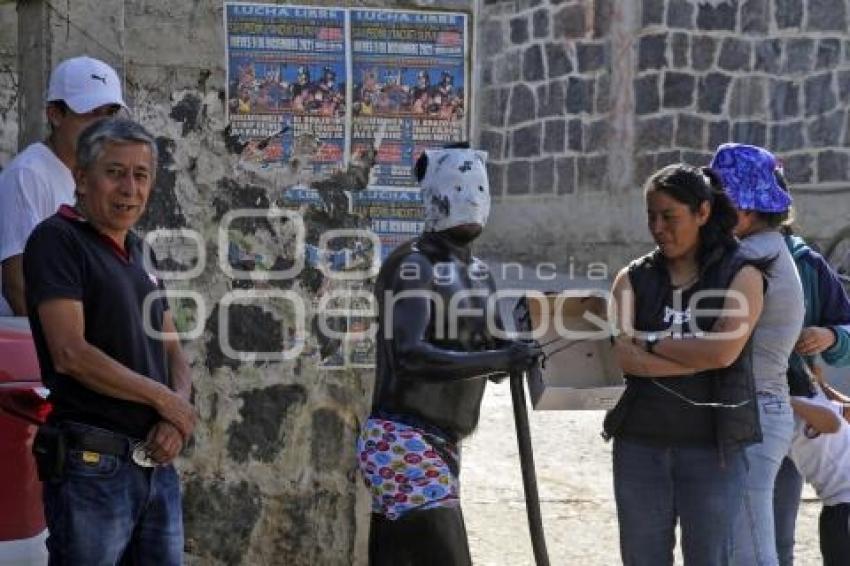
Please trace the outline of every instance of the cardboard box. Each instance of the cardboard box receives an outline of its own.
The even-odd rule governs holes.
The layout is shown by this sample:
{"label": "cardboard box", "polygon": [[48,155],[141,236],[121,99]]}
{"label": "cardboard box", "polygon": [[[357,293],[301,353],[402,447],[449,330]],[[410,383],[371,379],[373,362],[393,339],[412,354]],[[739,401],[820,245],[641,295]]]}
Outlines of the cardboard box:
{"label": "cardboard box", "polygon": [[607,301],[605,295],[599,291],[581,291],[571,290],[556,294],[547,294],[545,298],[529,296],[528,301],[532,327],[536,330],[543,326],[547,331],[537,340],[544,345],[544,351],[552,356],[546,359],[544,369],[530,373],[528,383],[533,407],[538,410],[607,410],[615,405],[624,388],[622,373],[614,358],[609,337],[610,331],[607,322]]}

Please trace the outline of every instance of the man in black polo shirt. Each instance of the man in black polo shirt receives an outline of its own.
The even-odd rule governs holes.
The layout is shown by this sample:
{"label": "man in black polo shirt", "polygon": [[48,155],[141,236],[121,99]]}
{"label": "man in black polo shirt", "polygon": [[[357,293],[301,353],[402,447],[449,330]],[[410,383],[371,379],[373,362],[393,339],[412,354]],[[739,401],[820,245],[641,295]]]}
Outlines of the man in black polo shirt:
{"label": "man in black polo shirt", "polygon": [[26,245],[23,259],[28,312],[44,381],[54,407],[47,427],[42,427],[33,446],[44,483],[45,513],[50,534],[47,543],[51,564],[88,565],[127,563],[167,565],[182,563],[183,536],[179,480],[172,463],[193,432],[195,417],[190,401],[190,369],[182,353],[166,298],[150,294],[163,288],[155,276],[147,270],[141,238],[130,231],[144,211],[158,165],[154,138],[141,126],[131,121],[108,119],[86,128],[77,142],[76,207],[64,206],[34,230]]}

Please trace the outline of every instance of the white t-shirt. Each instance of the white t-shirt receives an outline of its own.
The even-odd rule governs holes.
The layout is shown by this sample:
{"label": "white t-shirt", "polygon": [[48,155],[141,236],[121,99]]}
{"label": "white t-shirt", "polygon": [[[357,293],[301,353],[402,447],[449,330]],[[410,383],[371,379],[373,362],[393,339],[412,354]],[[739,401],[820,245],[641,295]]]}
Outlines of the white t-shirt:
{"label": "white t-shirt", "polygon": [[[60,205],[74,203],[75,182],[71,170],[44,144],[39,142],[30,145],[25,150],[18,154],[0,174],[0,263],[8,258],[22,253],[28,237],[37,224],[55,213]],[[0,316],[12,314],[11,309],[6,301],[0,295]]]}
{"label": "white t-shirt", "polygon": [[835,505],[841,503],[850,503],[850,427],[841,414],[842,410],[840,404],[829,400],[818,387],[816,396],[808,400],[835,411],[840,418],[840,429],[835,433],[826,433],[820,434],[808,427],[801,418],[795,415],[795,429],[789,456],[807,482],[811,484],[825,505]]}

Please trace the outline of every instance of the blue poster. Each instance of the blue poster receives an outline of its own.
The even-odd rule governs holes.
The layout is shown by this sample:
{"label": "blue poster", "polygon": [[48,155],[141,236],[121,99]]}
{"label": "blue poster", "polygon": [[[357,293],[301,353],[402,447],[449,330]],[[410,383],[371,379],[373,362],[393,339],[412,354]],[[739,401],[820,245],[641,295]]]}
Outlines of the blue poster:
{"label": "blue poster", "polygon": [[369,145],[377,130],[383,127],[386,131],[378,156],[375,185],[383,187],[410,187],[416,183],[411,176],[411,169],[422,150],[465,140],[468,102],[467,41],[467,18],[465,14],[383,10],[351,9],[352,99],[352,151],[356,152]]}
{"label": "blue poster", "polygon": [[242,157],[275,166],[289,161],[300,146],[309,148],[308,154],[315,173],[325,173],[341,167],[344,162],[347,70],[346,66],[345,11],[340,9],[275,5],[226,3],[225,8],[225,23],[227,43],[227,105],[230,133],[247,144]]}
{"label": "blue poster", "polygon": [[[351,196],[353,210],[368,219],[382,243],[383,255],[422,231],[423,208],[411,169],[422,151],[468,139],[469,71],[468,14],[461,13],[353,8],[349,9],[246,3],[225,3],[225,24],[227,44],[227,104],[229,132],[245,144],[241,159],[267,166],[282,166],[297,158],[315,175],[324,176],[357,159],[380,138],[377,159],[369,189]],[[324,206],[318,194],[306,184],[280,188],[283,205],[290,208]]]}

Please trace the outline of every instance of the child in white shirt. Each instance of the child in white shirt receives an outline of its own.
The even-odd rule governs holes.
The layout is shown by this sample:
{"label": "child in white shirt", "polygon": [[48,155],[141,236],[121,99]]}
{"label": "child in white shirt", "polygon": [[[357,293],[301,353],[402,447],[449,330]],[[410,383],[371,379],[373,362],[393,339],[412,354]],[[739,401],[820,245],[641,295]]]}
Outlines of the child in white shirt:
{"label": "child in white shirt", "polygon": [[807,482],[813,486],[823,503],[819,524],[821,552],[825,566],[846,566],[850,561],[850,426],[845,419],[844,403],[831,400],[827,397],[821,385],[816,385],[814,397],[795,396],[790,399],[795,415],[795,429],[789,456]]}

